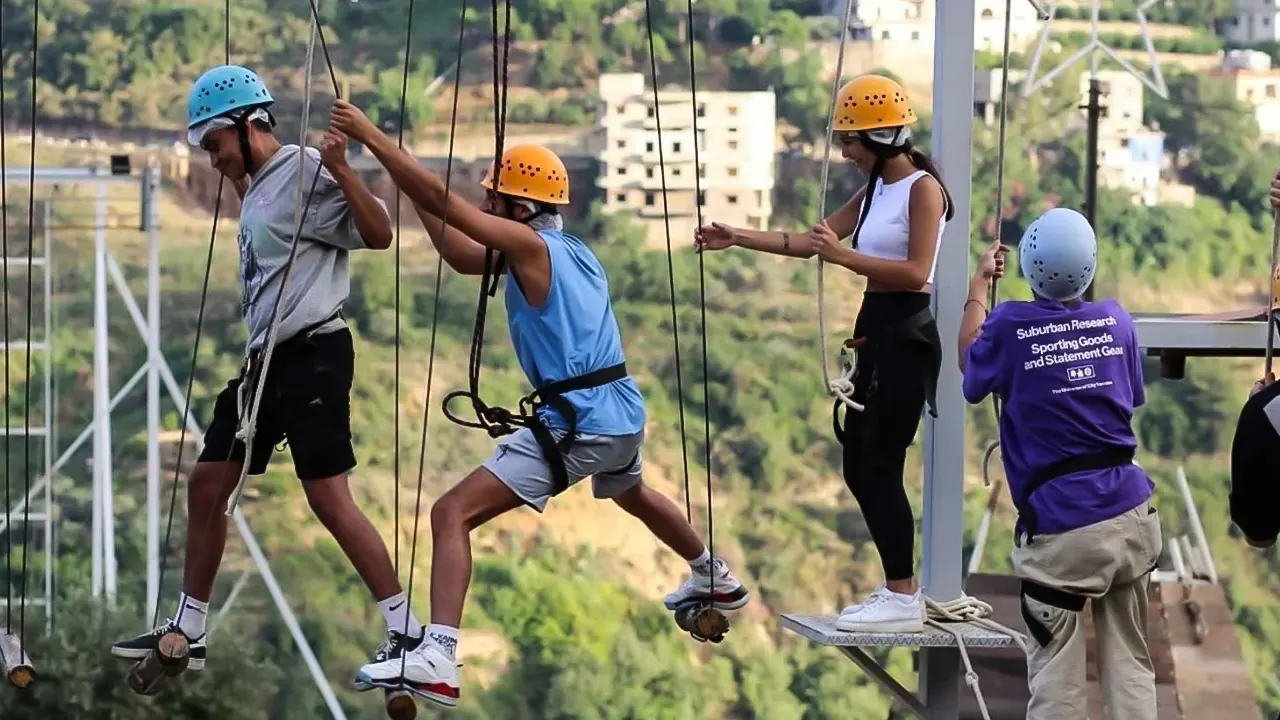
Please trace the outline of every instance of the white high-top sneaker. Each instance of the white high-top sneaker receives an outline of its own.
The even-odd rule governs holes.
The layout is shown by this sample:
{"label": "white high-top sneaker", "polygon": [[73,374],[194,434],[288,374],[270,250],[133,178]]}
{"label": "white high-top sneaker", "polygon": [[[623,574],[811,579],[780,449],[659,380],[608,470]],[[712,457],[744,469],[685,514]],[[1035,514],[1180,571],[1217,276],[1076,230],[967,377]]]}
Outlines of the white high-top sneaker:
{"label": "white high-top sneaker", "polygon": [[924,632],[925,609],[922,594],[918,591],[910,596],[890,591],[886,588],[877,588],[863,604],[846,608],[836,621],[837,630],[848,632],[905,633]]}
{"label": "white high-top sneaker", "polygon": [[711,573],[692,572],[689,578],[674,591],[666,595],[664,603],[667,609],[674,611],[684,606],[704,599],[713,592],[712,602],[714,607],[721,610],[736,610],[746,605],[749,600],[749,592],[728,569],[726,564],[721,558],[715,558],[711,565],[711,572],[715,573],[713,582]]}
{"label": "white high-top sneaker", "polygon": [[[382,662],[365,665],[357,673],[357,685],[388,688],[401,687],[429,701],[451,708],[458,705],[460,697],[460,687],[456,662],[428,636],[418,648],[407,653],[403,658],[392,658]],[[403,675],[400,673],[403,661]]]}

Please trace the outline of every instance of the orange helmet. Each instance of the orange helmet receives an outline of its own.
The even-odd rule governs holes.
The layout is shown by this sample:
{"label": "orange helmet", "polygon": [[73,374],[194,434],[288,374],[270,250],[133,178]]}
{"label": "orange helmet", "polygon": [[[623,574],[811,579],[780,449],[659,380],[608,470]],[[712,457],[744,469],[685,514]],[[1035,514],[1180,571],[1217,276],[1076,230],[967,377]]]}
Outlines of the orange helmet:
{"label": "orange helmet", "polygon": [[834,131],[841,132],[870,131],[880,129],[908,126],[914,123],[917,117],[910,104],[906,90],[898,83],[889,78],[879,75],[862,75],[846,83],[839,91],[836,103],[834,122]]}
{"label": "orange helmet", "polygon": [[[569,204],[569,178],[564,163],[555,153],[543,146],[535,144],[521,144],[507,149],[503,155],[503,163],[497,192],[507,195],[555,205]],[[493,190],[494,169],[492,162],[481,184],[486,189]]]}

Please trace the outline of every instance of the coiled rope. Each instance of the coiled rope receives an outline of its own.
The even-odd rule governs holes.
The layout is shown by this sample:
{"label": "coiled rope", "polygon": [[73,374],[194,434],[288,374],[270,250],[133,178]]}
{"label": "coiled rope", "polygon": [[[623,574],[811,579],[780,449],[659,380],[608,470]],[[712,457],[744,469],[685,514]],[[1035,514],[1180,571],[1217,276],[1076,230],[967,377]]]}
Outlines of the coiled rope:
{"label": "coiled rope", "polygon": [[939,602],[924,596],[926,611],[926,625],[948,633],[954,637],[965,668],[965,682],[973,692],[984,720],[991,720],[979,682],[979,678],[972,665],[964,639],[964,633],[955,626],[961,624],[975,625],[1008,636],[1024,653],[1028,650],[1026,636],[1021,633],[991,619],[993,612],[991,605],[982,600],[963,594],[951,601]]}

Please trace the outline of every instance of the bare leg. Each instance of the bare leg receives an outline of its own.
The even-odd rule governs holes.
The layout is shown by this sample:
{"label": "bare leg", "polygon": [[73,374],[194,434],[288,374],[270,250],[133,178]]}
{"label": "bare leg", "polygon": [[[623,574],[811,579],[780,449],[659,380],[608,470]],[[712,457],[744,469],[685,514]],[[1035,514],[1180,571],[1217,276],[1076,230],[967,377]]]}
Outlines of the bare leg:
{"label": "bare leg", "polygon": [[476,469],[439,499],[431,509],[431,523],[433,542],[430,597],[431,623],[455,628],[460,626],[464,603],[471,576],[472,560],[469,534],[473,530],[504,513],[521,507],[524,502],[486,468]]}
{"label": "bare leg", "polygon": [[614,498],[614,502],[627,513],[638,519],[661,541],[687,561],[694,561],[706,550],[706,546],[675,503],[642,483],[638,484]]}
{"label": "bare leg", "polygon": [[317,517],[336,540],[376,600],[383,600],[401,592],[401,587],[393,566],[385,543],[374,526],[356,504],[350,493],[347,474],[323,479],[304,481],[304,488],[310,506]]}
{"label": "bare leg", "polygon": [[225,506],[239,478],[242,464],[238,462],[198,462],[189,477],[187,541],[185,551],[183,591],[190,597],[203,602],[209,602],[225,547],[228,528]]}

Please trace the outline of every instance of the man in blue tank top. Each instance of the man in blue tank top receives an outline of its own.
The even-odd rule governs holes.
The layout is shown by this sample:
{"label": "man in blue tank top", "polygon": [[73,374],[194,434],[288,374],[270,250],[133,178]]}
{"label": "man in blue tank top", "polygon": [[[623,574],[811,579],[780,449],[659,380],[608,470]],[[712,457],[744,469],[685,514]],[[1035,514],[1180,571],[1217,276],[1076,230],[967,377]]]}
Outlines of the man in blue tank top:
{"label": "man in blue tank top", "polygon": [[358,686],[402,687],[443,706],[456,706],[460,696],[456,657],[459,626],[471,568],[469,533],[487,521],[525,505],[542,512],[551,497],[585,477],[593,475],[593,491],[643,522],[653,534],[691,564],[691,577],[665,600],[670,610],[709,596],[715,607],[732,611],[746,604],[749,594],[720,558],[713,558],[674,502],[647,487],[641,480],[641,448],[646,420],[644,400],[635,381],[625,373],[623,349],[603,267],[584,242],[565,232],[558,208],[569,203],[569,179],[563,162],[552,151],[538,145],[519,145],[504,151],[495,183],[493,167],[485,179],[486,197],[480,208],[446,191],[445,183],[373,126],[358,108],[339,101],[332,114],[332,128],[365,145],[413,203],[442,258],[460,274],[480,276],[508,269],[505,297],[511,339],[520,364],[531,384],[550,401],[538,413],[538,421],[501,441],[491,457],[438,500],[432,508],[431,621],[427,641],[405,658],[367,665],[358,672]]}
{"label": "man in blue tank top", "polygon": [[1114,300],[1091,303],[1078,300],[1096,273],[1096,239],[1086,219],[1075,211],[1054,208],[1029,226],[1019,245],[1020,266],[1037,299],[1031,302],[1003,302],[982,322],[991,279],[1003,274],[1003,246],[990,248],[982,258],[965,305],[959,344],[964,395],[973,404],[994,393],[1005,401],[999,424],[1002,455],[1010,492],[1019,513],[1013,562],[1022,583],[1022,614],[1033,637],[1028,650],[1029,703],[1027,717],[1032,720],[1086,717],[1084,604],[1092,599],[1104,701],[1114,718],[1157,720],[1153,665],[1146,645],[1148,580],[1162,549],[1159,517],[1150,500],[1155,486],[1133,459],[1137,443],[1131,425],[1133,413],[1145,400],[1136,331],[1128,313]]}

